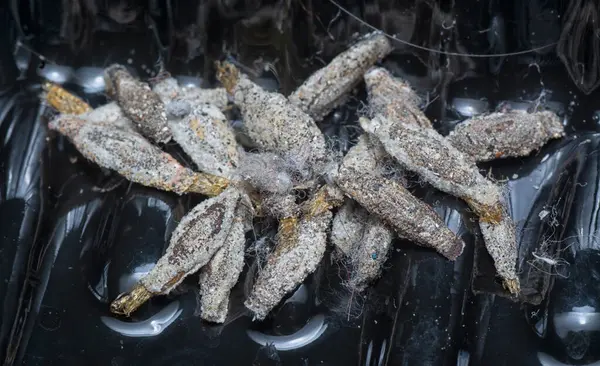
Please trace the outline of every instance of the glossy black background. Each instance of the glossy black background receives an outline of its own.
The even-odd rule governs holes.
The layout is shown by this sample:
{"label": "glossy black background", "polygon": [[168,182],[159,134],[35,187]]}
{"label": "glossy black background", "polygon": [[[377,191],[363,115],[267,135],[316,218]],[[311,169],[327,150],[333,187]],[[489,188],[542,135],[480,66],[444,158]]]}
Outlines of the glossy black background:
{"label": "glossy black background", "polygon": [[[0,4],[0,276],[0,356],[5,365],[415,365],[600,365],[600,254],[598,250],[600,141],[598,105],[598,8],[593,0],[559,1],[339,1],[355,15],[401,39],[439,51],[480,54],[517,52],[549,45],[532,53],[492,58],[444,55],[400,44],[383,65],[409,80],[429,102],[425,111],[443,134],[468,115],[489,111],[508,100],[514,108],[548,107],[563,115],[569,137],[551,143],[532,157],[486,164],[496,179],[509,179],[511,212],[518,226],[521,278],[525,294],[518,304],[505,298],[471,215],[460,201],[415,183],[414,192],[434,206],[453,231],[461,234],[469,246],[455,263],[407,242],[397,241],[383,277],[364,295],[349,294],[340,284],[345,272],[327,256],[319,269],[266,322],[253,324],[241,306],[248,283],[241,279],[233,292],[229,323],[223,326],[206,325],[195,314],[194,278],[171,296],[150,301],[129,323],[110,317],[107,304],[159,258],[176,223],[201,197],[181,197],[133,185],[84,161],[64,138],[48,133],[45,125],[50,112],[39,102],[40,82],[44,77],[61,82],[96,106],[105,100],[97,81],[101,68],[115,61],[133,66],[141,77],[151,77],[161,63],[174,74],[206,87],[214,84],[212,61],[231,55],[265,86],[288,94],[311,72],[345,48],[354,34],[369,31],[327,0],[271,1],[252,0],[172,1],[14,0]],[[345,106],[336,111],[320,126],[341,149],[347,149],[356,133],[355,113],[365,95],[361,89]],[[556,266],[544,265],[531,254],[541,248],[558,261]],[[283,351],[254,342],[258,338],[282,348],[305,342],[304,347]],[[173,145],[166,149],[185,161],[185,156]],[[249,253],[247,271],[256,270]]]}

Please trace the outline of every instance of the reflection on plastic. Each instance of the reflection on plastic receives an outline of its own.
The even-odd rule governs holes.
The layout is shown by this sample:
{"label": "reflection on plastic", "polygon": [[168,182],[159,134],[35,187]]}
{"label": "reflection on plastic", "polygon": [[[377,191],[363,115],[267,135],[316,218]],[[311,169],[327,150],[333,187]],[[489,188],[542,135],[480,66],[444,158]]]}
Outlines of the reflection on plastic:
{"label": "reflection on plastic", "polygon": [[63,84],[71,79],[72,73],[73,71],[71,67],[57,65],[55,64],[46,64],[46,66],[38,69],[38,74],[44,78],[48,80],[57,84]]}
{"label": "reflection on plastic", "polygon": [[174,301],[150,318],[140,322],[126,322],[110,317],[102,316],[101,320],[107,327],[116,332],[128,337],[152,337],[160,334],[171,324],[177,319],[182,312],[179,301]]}
{"label": "reflection on plastic", "polygon": [[489,105],[488,101],[475,99],[463,98],[458,97],[452,99],[451,105],[453,109],[463,117],[471,117],[487,112]]}
{"label": "reflection on plastic", "polygon": [[132,273],[124,275],[119,279],[119,293],[127,292],[133,289],[134,286],[145,276],[146,276],[155,265],[155,263],[148,263],[139,266],[134,269]]}
{"label": "reflection on plastic", "polygon": [[545,308],[538,321],[535,323],[534,328],[536,334],[540,337],[545,337],[548,324],[548,312],[547,308]]}
{"label": "reflection on plastic", "polygon": [[581,307],[574,307],[571,312],[562,313],[555,315],[554,322],[557,334],[561,338],[566,338],[569,332],[596,331],[600,331],[600,313],[595,312],[595,308],[588,306]]}
{"label": "reflection on plastic", "polygon": [[[385,356],[386,352],[387,340],[384,339],[382,343],[378,354],[374,354],[373,347],[373,341],[370,341],[368,346],[365,366],[384,366]],[[377,359],[372,359],[373,357],[377,357]]]}
{"label": "reflection on plastic", "polygon": [[107,302],[107,285],[108,271],[110,263],[109,261],[104,267],[101,275],[98,280],[95,284],[87,282],[87,286],[94,297],[100,301]]}
{"label": "reflection on plastic", "polygon": [[[538,360],[540,361],[540,365],[543,366],[568,366],[571,364],[567,364],[559,361],[547,354],[539,351],[538,356]],[[600,366],[600,361],[596,361],[588,364],[582,364],[582,366]]]}
{"label": "reflection on plastic", "polygon": [[103,69],[98,67],[81,67],[75,71],[75,77],[78,84],[83,88],[85,93],[98,93],[104,91],[105,87],[105,84],[103,76]]}
{"label": "reflection on plastic", "polygon": [[459,350],[457,357],[457,366],[467,366],[469,365],[470,355],[468,351],[464,350]]}
{"label": "reflection on plastic", "polygon": [[201,87],[202,85],[202,79],[196,77],[183,75],[179,75],[175,77],[179,84],[183,87]]}
{"label": "reflection on plastic", "polygon": [[18,42],[13,53],[13,54],[17,68],[22,72],[26,71],[31,59],[31,53],[27,50],[19,45],[20,43]]}
{"label": "reflection on plastic", "polygon": [[531,103],[525,102],[521,102],[506,100],[502,100],[504,101],[500,101],[498,105],[510,108],[512,110],[523,111],[527,111],[531,108]]}
{"label": "reflection on plastic", "polygon": [[250,338],[257,343],[263,346],[269,344],[275,347],[279,351],[295,350],[303,347],[315,341],[324,333],[328,326],[325,322],[325,316],[320,313],[309,320],[305,326],[298,331],[292,334],[284,336],[276,336],[268,335],[252,330],[248,330],[247,333]]}
{"label": "reflection on plastic", "polygon": [[298,289],[294,292],[294,294],[285,301],[285,304],[290,303],[298,303],[303,304],[307,302],[308,298],[308,291],[305,285],[301,284]]}

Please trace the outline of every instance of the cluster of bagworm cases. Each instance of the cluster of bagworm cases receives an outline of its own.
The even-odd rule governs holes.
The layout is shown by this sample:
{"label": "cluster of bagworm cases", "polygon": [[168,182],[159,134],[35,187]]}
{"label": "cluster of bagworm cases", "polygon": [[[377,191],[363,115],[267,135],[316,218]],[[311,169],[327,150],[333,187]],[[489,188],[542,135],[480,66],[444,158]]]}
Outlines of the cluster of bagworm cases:
{"label": "cluster of bagworm cases", "polygon": [[[505,286],[516,298],[521,290],[516,270],[517,258],[515,227],[506,207],[504,188],[480,173],[476,163],[502,158],[526,156],[564,133],[560,119],[553,112],[500,111],[462,121],[447,137],[439,134],[420,108],[420,98],[407,83],[376,64],[394,50],[388,38],[380,33],[367,34],[309,78],[289,96],[264,90],[229,61],[217,64],[217,78],[223,87],[208,89],[182,86],[168,74],[149,83],[136,79],[124,66],[112,65],[105,70],[106,93],[113,102],[93,109],[81,99],[54,84],[45,84],[45,100],[60,113],[49,122],[50,128],[67,137],[85,158],[138,184],[180,194],[197,193],[208,197],[185,215],[172,234],[167,250],[150,272],[129,291],[114,299],[110,307],[112,313],[128,316],[152,297],[170,293],[189,275],[199,272],[201,318],[221,324],[227,318],[230,292],[243,269],[247,233],[252,230],[254,217],[270,216],[279,222],[274,243],[244,303],[256,320],[261,320],[319,266],[329,243],[335,247],[335,257],[350,265],[348,288],[361,293],[380,276],[395,236],[406,238],[419,245],[433,249],[452,261],[462,254],[465,243],[447,227],[431,206],[414,197],[403,181],[384,172],[390,161],[401,172],[412,172],[438,190],[462,199],[475,213],[487,249]],[[364,81],[368,95],[368,112],[358,120],[363,133],[345,156],[329,147],[317,123],[345,102],[350,92]],[[224,112],[232,104],[240,110],[244,132],[256,149],[244,149]],[[160,147],[167,142],[175,141],[196,165],[196,170],[185,167]]]}

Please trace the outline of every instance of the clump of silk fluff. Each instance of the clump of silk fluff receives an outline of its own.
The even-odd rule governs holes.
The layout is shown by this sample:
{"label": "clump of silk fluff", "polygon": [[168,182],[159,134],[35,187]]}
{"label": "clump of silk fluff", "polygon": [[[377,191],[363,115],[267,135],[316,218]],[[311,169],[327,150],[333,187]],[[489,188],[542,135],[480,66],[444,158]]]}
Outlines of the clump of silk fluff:
{"label": "clump of silk fluff", "polygon": [[260,191],[275,194],[285,194],[291,192],[294,186],[294,181],[291,172],[287,169],[285,160],[276,153],[268,152],[261,152],[257,153],[246,153],[241,159],[240,165],[235,174],[241,179],[249,183],[255,188]]}
{"label": "clump of silk fluff", "polygon": [[262,152],[251,152],[244,154],[241,158],[239,166],[236,171],[237,178],[247,182],[260,192],[278,195],[287,195],[295,189],[302,189],[314,187],[319,180],[330,181],[329,174],[336,171],[340,161],[340,154],[333,151],[327,154],[327,158],[317,161],[311,161],[309,148],[298,147],[284,154],[280,154],[268,151]]}

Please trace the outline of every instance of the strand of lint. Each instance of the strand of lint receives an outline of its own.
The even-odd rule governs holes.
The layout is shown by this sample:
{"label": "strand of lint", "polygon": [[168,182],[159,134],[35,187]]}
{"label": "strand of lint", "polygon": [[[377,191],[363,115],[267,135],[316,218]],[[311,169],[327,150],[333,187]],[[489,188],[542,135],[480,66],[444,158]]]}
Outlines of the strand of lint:
{"label": "strand of lint", "polygon": [[345,8],[335,1],[333,0],[327,0],[344,13],[363,25],[375,32],[379,32],[386,36],[390,40],[409,47],[420,50],[440,55],[479,58],[503,58],[512,56],[516,56],[533,53],[536,53],[545,49],[556,46],[559,42],[552,42],[545,45],[531,48],[526,50],[506,53],[486,54],[480,54],[460,52],[451,52],[438,49],[435,49],[412,43],[408,41],[400,39],[393,35],[385,33],[380,29],[370,24]]}

